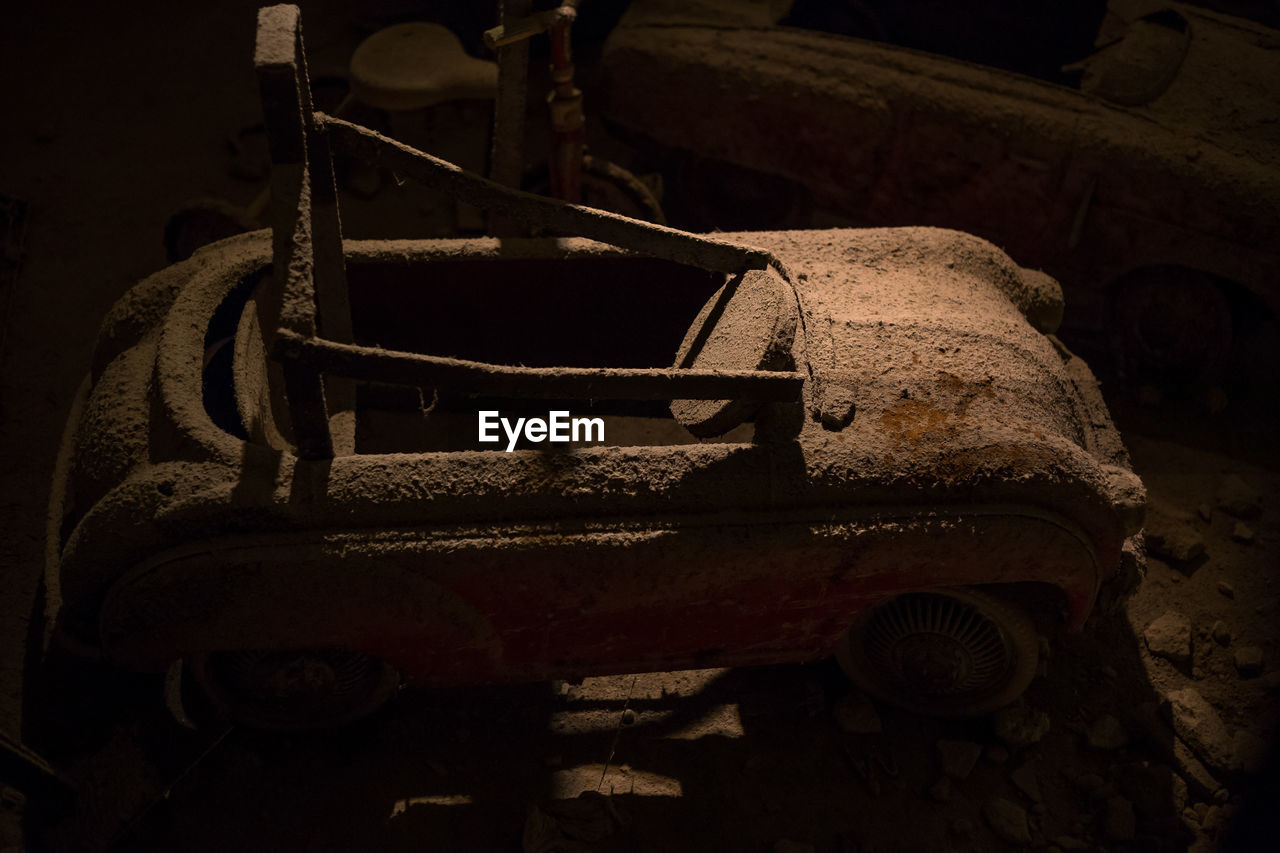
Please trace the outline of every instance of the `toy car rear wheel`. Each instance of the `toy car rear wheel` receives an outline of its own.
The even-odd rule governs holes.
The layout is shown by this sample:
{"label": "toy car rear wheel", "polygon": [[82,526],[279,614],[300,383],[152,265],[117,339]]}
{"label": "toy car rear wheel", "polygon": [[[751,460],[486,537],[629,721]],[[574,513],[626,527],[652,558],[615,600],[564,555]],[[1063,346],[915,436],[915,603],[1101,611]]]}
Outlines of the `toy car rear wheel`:
{"label": "toy car rear wheel", "polygon": [[187,663],[197,683],[222,716],[245,727],[277,731],[300,731],[333,728],[351,723],[375,712],[394,696],[401,680],[397,670],[377,658],[344,649],[318,649],[278,651],[218,651],[193,655]]}
{"label": "toy car rear wheel", "polygon": [[996,710],[1019,697],[1037,672],[1040,640],[1032,619],[1020,608],[978,591],[962,587],[902,594],[861,612],[837,648],[837,659],[850,680],[873,697],[909,711],[939,717],[976,716]]}
{"label": "toy car rear wheel", "polygon": [[1165,389],[1185,386],[1189,383],[1216,383],[1221,381],[1232,351],[1234,323],[1231,307],[1221,282],[1210,275],[1182,267],[1163,266],[1141,269],[1129,274],[1112,287],[1107,326],[1109,342],[1121,376],[1136,384],[1151,384]]}

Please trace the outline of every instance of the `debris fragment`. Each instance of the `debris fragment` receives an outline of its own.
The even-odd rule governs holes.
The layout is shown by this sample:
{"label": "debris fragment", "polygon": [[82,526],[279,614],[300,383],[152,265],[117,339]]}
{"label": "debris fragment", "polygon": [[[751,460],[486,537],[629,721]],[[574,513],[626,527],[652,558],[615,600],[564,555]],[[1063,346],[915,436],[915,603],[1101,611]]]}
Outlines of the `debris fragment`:
{"label": "debris fragment", "polygon": [[1175,611],[1167,611],[1150,624],[1142,635],[1152,655],[1163,658],[1179,666],[1187,666],[1191,661],[1192,642],[1190,624],[1185,617]]}
{"label": "debris fragment", "polygon": [[1261,513],[1261,496],[1259,492],[1247,484],[1239,475],[1232,474],[1225,477],[1220,484],[1217,493],[1217,505],[1224,511],[1238,518],[1252,519]]}
{"label": "debris fragment", "polygon": [[1080,775],[1073,780],[1076,788],[1088,797],[1094,798],[1097,791],[1103,788],[1106,783],[1101,777],[1096,774],[1089,773]]}
{"label": "debris fragment", "polygon": [[1231,641],[1231,631],[1228,625],[1222,620],[1218,620],[1212,626],[1211,633],[1214,641],[1223,646],[1228,646]]}
{"label": "debris fragment", "polygon": [[1260,675],[1263,669],[1263,650],[1256,646],[1237,647],[1234,654],[1234,664],[1239,675],[1243,678],[1251,678]]}
{"label": "debris fragment", "polygon": [[1019,767],[1010,774],[1010,779],[1014,786],[1034,803],[1042,802],[1042,796],[1039,786],[1038,779],[1032,764],[1026,763]]}
{"label": "debris fragment", "polygon": [[940,766],[944,774],[959,780],[963,780],[967,778],[982,753],[982,747],[978,744],[966,741],[946,740],[938,740],[937,745]]}
{"label": "debris fragment", "polygon": [[1205,544],[1202,536],[1191,524],[1191,516],[1187,513],[1154,503],[1150,505],[1145,525],[1146,544],[1150,552],[1156,555],[1178,563],[1186,563],[1201,557],[1205,552]]}
{"label": "debris fragment", "polygon": [[882,724],[876,708],[868,696],[859,692],[855,692],[839,700],[833,708],[833,716],[842,730],[851,734],[876,734],[882,732]]}
{"label": "debris fragment", "polygon": [[1120,842],[1130,841],[1134,840],[1136,832],[1136,818],[1132,803],[1124,797],[1116,796],[1107,800],[1103,824],[1103,832],[1109,840]]}
{"label": "debris fragment", "polygon": [[1173,741],[1172,760],[1179,773],[1187,783],[1189,790],[1193,790],[1198,796],[1207,796],[1212,794],[1220,785],[1209,770],[1196,756],[1191,749],[1181,738],[1175,737]]}
{"label": "debris fragment", "polygon": [[1215,708],[1193,688],[1185,688],[1168,694],[1168,698],[1172,706],[1174,731],[1211,770],[1220,772],[1231,767],[1231,741],[1224,724]]}
{"label": "debris fragment", "polygon": [[1050,729],[1051,722],[1047,713],[1033,709],[1023,701],[996,712],[992,719],[994,732],[1008,747],[1015,749],[1023,748],[1040,741]]}
{"label": "debris fragment", "polygon": [[1252,544],[1255,538],[1255,534],[1252,528],[1241,521],[1237,521],[1234,526],[1232,533],[1232,539],[1237,542],[1244,544]]}
{"label": "debris fragment", "polygon": [[611,836],[619,826],[625,826],[628,820],[609,797],[594,791],[584,791],[576,798],[551,801],[540,806],[530,807],[522,834],[522,853],[557,853],[569,849],[580,849],[582,845],[593,845]]}
{"label": "debris fragment", "polygon": [[1266,741],[1246,729],[1239,729],[1232,739],[1232,749],[1233,769],[1249,773],[1259,772],[1265,766],[1268,748]]}
{"label": "debris fragment", "polygon": [[1234,585],[1226,581],[1219,581],[1217,585],[1218,592],[1225,597],[1230,599],[1234,599],[1235,595]]}
{"label": "debris fragment", "polygon": [[1020,806],[1004,798],[994,798],[983,805],[983,817],[996,835],[1008,843],[1019,845],[1027,845],[1031,843],[1031,837],[1027,821],[1026,811]]}
{"label": "debris fragment", "polygon": [[1128,742],[1128,736],[1120,722],[1113,715],[1103,715],[1093,722],[1087,731],[1086,738],[1090,747],[1102,750],[1115,750],[1124,747]]}

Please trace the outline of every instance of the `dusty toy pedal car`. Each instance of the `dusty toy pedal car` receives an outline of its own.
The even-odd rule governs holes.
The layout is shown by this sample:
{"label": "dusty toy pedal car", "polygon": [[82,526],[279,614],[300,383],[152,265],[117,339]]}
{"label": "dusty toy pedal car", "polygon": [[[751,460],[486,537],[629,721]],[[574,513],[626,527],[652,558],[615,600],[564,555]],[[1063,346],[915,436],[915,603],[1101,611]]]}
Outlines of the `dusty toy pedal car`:
{"label": "dusty toy pedal car", "polygon": [[[124,667],[161,671],[180,659],[232,718],[269,729],[340,724],[374,710],[402,682],[441,686],[840,657],[856,682],[881,699],[933,714],[977,714],[1013,700],[1033,677],[1039,652],[1024,593],[1049,590],[1071,629],[1081,629],[1104,586],[1122,586],[1136,573],[1143,495],[1088,369],[1048,334],[1061,314],[1061,292],[1049,277],[1021,268],[989,243],[963,233],[923,228],[694,235],[504,188],[360,127],[311,111],[295,6],[261,11],[256,59],[273,150],[273,229],[223,240],[139,283],[109,314],[67,431],[55,488],[49,589],[61,597],[60,629]],[[371,159],[479,205],[575,238],[341,241],[330,162],[333,147]],[[493,423],[544,422],[496,445],[482,440],[481,412]],[[569,415],[588,429],[567,444],[541,440]]]}

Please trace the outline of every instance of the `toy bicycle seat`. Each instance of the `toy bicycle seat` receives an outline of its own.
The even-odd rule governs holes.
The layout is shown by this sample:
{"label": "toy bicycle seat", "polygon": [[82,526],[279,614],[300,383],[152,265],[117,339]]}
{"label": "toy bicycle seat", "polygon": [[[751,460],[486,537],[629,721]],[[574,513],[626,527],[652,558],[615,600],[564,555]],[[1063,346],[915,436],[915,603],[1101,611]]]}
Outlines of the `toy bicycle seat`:
{"label": "toy bicycle seat", "polygon": [[378,31],[363,41],[355,51],[350,64],[350,86],[356,98],[374,108],[392,111],[413,111],[456,100],[496,98],[498,72],[496,63],[474,58],[466,54],[458,38],[439,23],[411,22],[392,26]]}

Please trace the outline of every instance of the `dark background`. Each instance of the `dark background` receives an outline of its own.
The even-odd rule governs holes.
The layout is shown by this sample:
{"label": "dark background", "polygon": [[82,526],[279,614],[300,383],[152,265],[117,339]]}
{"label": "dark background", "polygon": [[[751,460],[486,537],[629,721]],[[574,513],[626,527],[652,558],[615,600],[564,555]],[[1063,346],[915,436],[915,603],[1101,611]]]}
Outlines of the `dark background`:
{"label": "dark background", "polygon": [[[1177,672],[1142,649],[1142,628],[1168,609],[1186,613],[1198,631],[1225,619],[1237,640],[1265,648],[1269,673],[1277,650],[1274,420],[1265,405],[1214,410],[1175,388],[1141,406],[1136,389],[1108,380],[1107,397],[1155,500],[1192,516],[1184,522],[1206,541],[1210,560],[1190,573],[1157,558],[1128,612],[1063,645],[1030,696],[1054,720],[1051,732],[1038,747],[1000,762],[997,749],[942,803],[927,793],[936,779],[933,742],[944,736],[998,746],[985,721],[946,724],[885,712],[883,739],[868,744],[843,734],[828,712],[848,690],[829,664],[723,672],[698,680],[677,675],[593,680],[578,689],[558,684],[410,696],[370,722],[338,735],[299,737],[179,730],[164,714],[159,683],[84,664],[61,673],[54,707],[23,701],[22,670],[42,562],[45,503],[58,436],[103,314],[130,285],[166,264],[162,235],[169,216],[195,197],[249,204],[263,184],[233,176],[227,139],[261,119],[250,58],[256,3],[24,3],[5,10],[0,28],[0,194],[25,202],[19,267],[0,284],[3,342],[0,382],[0,559],[4,613],[0,623],[0,712],[10,735],[40,730],[39,746],[81,792],[76,802],[44,815],[43,798],[28,805],[28,842],[33,849],[260,850],[516,850],[529,805],[591,787],[605,760],[628,824],[591,850],[767,850],[784,838],[822,850],[999,849],[978,811],[993,795],[1018,799],[1043,822],[1042,839],[1065,836],[1116,849],[1167,850],[1261,845],[1265,777],[1232,776],[1222,792],[1179,794],[1148,784],[1139,769],[1177,764],[1160,732],[1144,728],[1136,709],[1172,688],[1192,683],[1215,704],[1230,728],[1269,737],[1274,699],[1263,679],[1238,680],[1226,651],[1204,641],[1193,672]],[[1050,79],[1090,38],[1103,9],[1097,4],[952,3],[916,2],[879,9],[900,42]],[[340,74],[354,46],[374,26],[415,17],[445,22],[476,52],[494,13],[482,3],[400,3],[307,2],[303,17],[313,75]],[[353,227],[427,236],[450,234],[450,223],[430,198],[381,199],[396,219],[350,198]],[[1215,489],[1229,473],[1239,474],[1264,497],[1252,545],[1232,540],[1233,520],[1214,509]],[[1138,841],[1107,841],[1109,798],[1082,792],[1075,779],[1096,773],[1139,812]],[[584,76],[623,6],[601,3],[585,11],[579,33]],[[1080,745],[1087,723],[1106,712],[1119,717],[1131,733],[1131,746],[1107,755]],[[865,35],[858,4],[799,3],[795,11]],[[850,750],[888,750],[900,772],[870,785],[849,760]],[[1032,762],[1042,786],[1040,804],[1010,787],[1010,770]],[[1223,10],[1278,25],[1275,4],[1239,3]],[[626,698],[643,711],[637,726],[617,728]]]}

